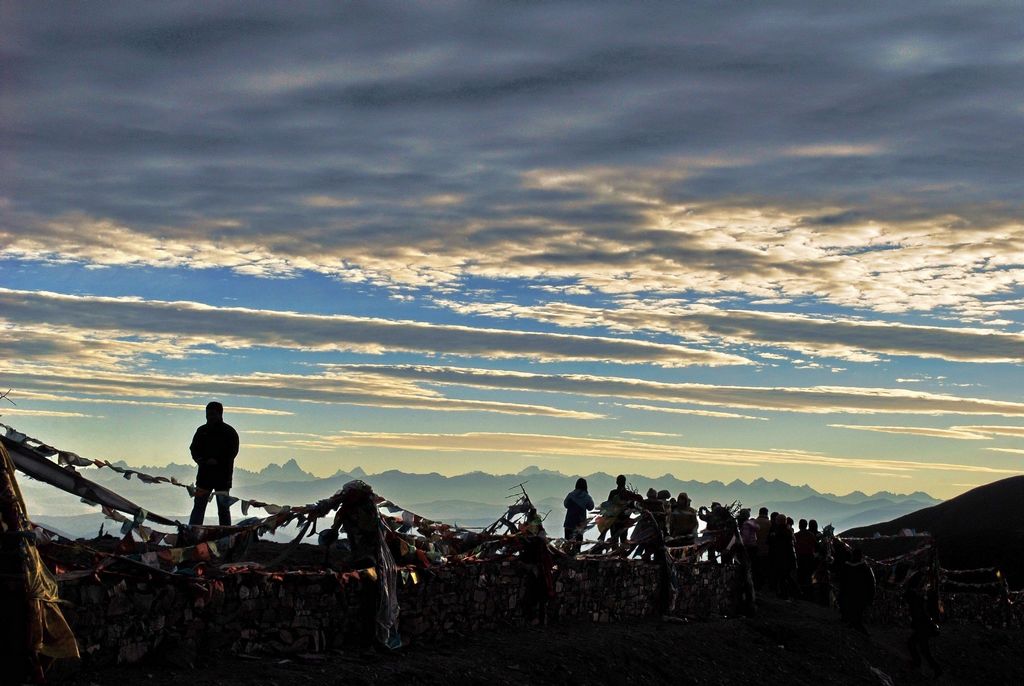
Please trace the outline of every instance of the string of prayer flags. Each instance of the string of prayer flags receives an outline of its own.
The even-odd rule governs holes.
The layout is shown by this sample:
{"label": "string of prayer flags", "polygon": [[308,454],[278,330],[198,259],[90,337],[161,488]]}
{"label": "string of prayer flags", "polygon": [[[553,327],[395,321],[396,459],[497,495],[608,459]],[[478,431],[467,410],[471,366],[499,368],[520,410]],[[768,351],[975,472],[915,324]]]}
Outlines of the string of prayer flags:
{"label": "string of prayer flags", "polygon": [[81,457],[74,453],[65,451],[58,451],[58,465],[65,466],[87,467],[93,465],[93,461]]}
{"label": "string of prayer flags", "polygon": [[969,589],[990,588],[1002,589],[1003,585],[1003,581],[995,581],[980,583],[972,583],[962,582],[944,579],[940,579],[941,582],[944,588],[948,590],[953,590],[960,589],[965,590]]}
{"label": "string of prayer flags", "polygon": [[955,570],[942,568],[940,571],[941,575],[945,577],[952,577],[990,573],[994,574],[998,577],[1002,575],[999,569],[995,567],[986,567],[988,568],[965,569]]}
{"label": "string of prayer flags", "polygon": [[12,427],[6,425],[0,424],[5,430],[5,437],[16,443],[21,443],[27,440],[32,440],[25,434],[17,431]]}
{"label": "string of prayer flags", "polygon": [[[35,439],[15,431],[9,426],[0,424],[6,431],[6,435],[17,442],[25,444],[37,453],[46,456],[57,455],[58,466],[72,470],[76,467],[87,467],[106,468],[121,474],[127,481],[134,477],[145,484],[161,484],[168,483],[187,490],[189,497],[194,499],[198,488],[193,484],[185,484],[174,477],[156,476],[144,473],[137,470],[114,464],[107,460],[84,458],[71,451],[64,451],[53,448]],[[248,506],[267,509],[270,514],[277,514],[288,507],[266,503],[255,500],[248,501],[231,496],[230,505],[243,502],[243,515],[248,515]]]}
{"label": "string of prayer flags", "polygon": [[[75,467],[91,467],[112,469],[128,480],[134,477],[147,484],[162,484],[167,483],[186,490],[190,498],[195,498],[198,490],[194,484],[183,483],[174,477],[156,476],[111,463],[107,460],[84,458],[73,452],[55,449],[8,426],[0,424],[5,428],[8,437],[29,447],[44,456],[57,456],[57,461],[60,466],[73,471]],[[333,497],[300,508],[229,496],[229,505],[240,503],[243,516],[247,517],[252,507],[264,509],[271,517],[290,511],[296,514],[287,520],[274,519],[268,523],[267,530],[273,531],[283,524],[299,516],[311,516],[315,511],[319,517],[338,507]],[[462,528],[430,520],[399,506],[383,497],[375,496],[375,502],[392,510],[397,516],[393,517],[397,525],[408,531],[415,527],[427,527],[437,534],[450,531],[463,532]]]}
{"label": "string of prayer flags", "polygon": [[150,567],[159,568],[159,558],[157,552],[147,552],[140,555],[140,561],[144,564]]}
{"label": "string of prayer flags", "polygon": [[[246,530],[259,533],[272,532],[296,520],[308,523],[340,507],[341,491],[314,503],[297,507],[270,503],[227,495],[229,505],[240,504],[243,516],[248,517],[252,507],[261,508],[267,512],[267,516],[247,526]],[[70,451],[60,451],[1,424],[6,429],[7,435],[44,456],[56,456],[58,465],[73,472],[76,467],[94,467],[111,469],[129,480],[133,477],[146,484],[170,484],[186,490],[190,497],[195,498],[200,491],[194,484],[183,483],[174,477],[156,476],[118,465],[105,460],[84,458]],[[464,539],[475,534],[465,528],[431,520],[396,504],[387,499],[375,494],[374,501],[391,527],[402,533],[411,533],[415,528],[421,533],[436,540]],[[129,519],[109,508],[104,508],[104,515],[120,524],[123,533],[134,532],[140,540],[157,544],[163,543],[173,545],[177,540],[176,535],[154,531],[141,525],[149,513],[143,511],[136,513],[136,517]],[[526,497],[520,497],[509,507],[505,517],[511,525],[512,519],[528,511],[531,505]],[[92,505],[96,504],[83,497],[83,502]],[[518,533],[518,527],[510,527],[512,533]]]}
{"label": "string of prayer flags", "polygon": [[875,565],[886,566],[892,565],[896,563],[911,559],[932,551],[932,547],[929,543],[923,546],[904,554],[888,558],[878,560],[865,556],[865,559],[870,563]]}

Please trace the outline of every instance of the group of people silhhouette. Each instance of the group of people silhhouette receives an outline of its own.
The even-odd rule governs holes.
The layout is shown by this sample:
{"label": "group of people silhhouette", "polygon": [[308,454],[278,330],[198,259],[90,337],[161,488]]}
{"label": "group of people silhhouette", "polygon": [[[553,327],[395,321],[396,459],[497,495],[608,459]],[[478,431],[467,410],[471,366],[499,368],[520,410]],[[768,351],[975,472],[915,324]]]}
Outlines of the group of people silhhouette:
{"label": "group of people silhhouette", "polygon": [[793,519],[777,511],[770,514],[767,507],[761,507],[757,518],[750,518],[749,510],[741,510],[739,516],[740,538],[751,562],[755,586],[758,590],[769,589],[782,598],[801,598],[827,605],[829,598],[830,572],[825,538],[819,530],[817,521],[801,519],[795,532]]}
{"label": "group of people silhhouette", "polygon": [[[653,562],[663,562],[670,547],[686,547],[698,542],[699,520],[706,522],[703,540],[711,540],[708,559],[722,564],[739,563],[748,573],[748,586],[740,603],[753,607],[754,589],[791,601],[801,600],[827,606],[836,600],[843,624],[867,636],[863,616],[874,600],[876,579],[860,548],[851,548],[833,537],[830,526],[821,532],[815,519],[795,521],[785,514],[761,507],[755,519],[747,508],[735,510],[716,502],[695,510],[686,492],[673,499],[668,491],[650,488],[644,497],[628,486],[626,477],[620,474],[606,500],[600,504],[595,522],[599,533],[597,542]],[[930,650],[929,640],[937,631],[937,597],[927,575],[920,571],[907,578],[904,596],[911,616],[912,634],[907,644],[914,666],[919,668],[923,657],[937,676],[941,671]],[[573,491],[566,496],[565,539],[582,543],[585,530],[591,526],[588,511],[595,507],[585,479],[579,478]]]}
{"label": "group of people silhhouette", "polygon": [[[629,531],[634,525],[638,527],[634,532],[634,539],[643,540],[658,532],[665,541],[674,541],[676,545],[687,545],[695,541],[698,529],[697,515],[686,493],[681,493],[673,499],[668,491],[649,489],[644,497],[627,487],[626,476],[618,475],[616,485],[601,504],[597,524],[600,542],[607,542],[613,547],[626,545]],[[583,528],[588,522],[586,514],[574,511],[571,519],[567,511],[566,526],[566,537],[571,540],[583,541]],[[565,503],[568,510],[570,498],[581,503],[584,496],[594,509],[593,501],[586,492],[586,479],[579,479],[575,490],[567,496]],[[632,512],[640,515],[635,521],[631,516]],[[650,547],[644,546],[643,551]]]}
{"label": "group of people silhhouette", "polygon": [[[795,528],[793,518],[761,506],[757,518],[752,518],[748,509],[734,509],[716,502],[696,509],[685,491],[673,498],[667,490],[649,489],[644,497],[628,486],[625,475],[618,476],[614,487],[598,507],[588,491],[587,479],[579,478],[563,502],[566,512],[563,524],[565,540],[575,542],[577,552],[590,525],[590,512],[597,508],[598,541],[612,549],[630,550],[640,559],[659,564],[664,573],[662,604],[669,607],[676,583],[669,550],[696,544],[702,520],[705,524],[705,536],[712,540],[707,559],[722,564],[740,563],[748,575],[743,601],[752,611],[755,591],[770,591],[779,598],[830,605],[834,589],[843,623],[867,635],[862,616],[874,598],[875,577],[861,550],[835,545],[828,526],[823,533],[815,520],[800,519]],[[206,406],[207,422],[196,430],[189,450],[198,467],[193,509],[188,524],[202,527],[210,495],[216,497],[219,526],[231,526],[230,497],[234,461],[240,449],[236,430],[224,421],[222,403],[212,402]],[[919,667],[923,658],[936,675],[942,672],[929,647],[930,637],[937,632],[936,594],[926,574],[917,571],[906,580],[904,597],[910,612],[912,633],[907,645],[914,665]],[[372,500],[364,498],[368,506],[361,508],[345,500],[329,533],[335,534],[344,525],[353,553],[370,563],[377,545],[370,535],[363,546],[356,533],[376,529],[362,520],[376,519]],[[529,525],[542,531],[541,520],[534,509]],[[546,596],[538,581],[537,595],[541,610]],[[537,564],[538,569],[550,569],[551,564]]]}

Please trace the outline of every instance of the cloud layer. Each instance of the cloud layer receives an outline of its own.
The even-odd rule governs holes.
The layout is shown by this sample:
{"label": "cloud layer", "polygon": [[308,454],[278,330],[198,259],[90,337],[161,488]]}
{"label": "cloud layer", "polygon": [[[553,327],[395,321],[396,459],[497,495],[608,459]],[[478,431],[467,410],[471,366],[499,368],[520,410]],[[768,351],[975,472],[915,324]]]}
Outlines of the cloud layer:
{"label": "cloud layer", "polygon": [[619,301],[614,308],[602,308],[556,301],[533,306],[510,303],[469,302],[463,303],[442,299],[439,303],[460,313],[542,321],[568,327],[601,326],[620,331],[650,330],[667,333],[695,342],[713,339],[729,343],[788,348],[802,354],[833,357],[855,361],[875,361],[879,354],[899,355],[967,362],[1024,362],[1024,334],[1008,333],[996,328],[909,325],[895,322],[858,320],[840,317],[811,316],[794,312],[765,312],[719,308],[708,305],[688,305],[672,299]]}
{"label": "cloud layer", "polygon": [[[39,369],[0,366],[0,377],[29,398],[67,402],[93,402],[146,405],[176,409],[195,407],[202,408],[205,404],[183,404],[178,401],[157,402],[154,398],[179,398],[183,396],[199,398],[223,397],[259,398],[273,401],[360,405],[380,408],[478,412],[577,419],[598,419],[602,414],[527,403],[451,398],[412,382],[403,382],[377,374],[305,375],[260,373],[247,375],[206,375],[194,374],[164,375],[150,372],[145,375],[69,368],[60,369],[50,367]],[[241,414],[291,414],[282,410],[242,407]]]}
{"label": "cloud layer", "polygon": [[905,414],[942,415],[946,414],[1024,416],[1024,403],[886,388],[828,386],[808,387],[765,387],[661,382],[630,378],[583,375],[552,375],[480,369],[444,367],[407,366],[342,365],[335,369],[371,373],[401,380],[508,390],[536,391],[616,398],[631,398],[700,405],[815,414],[851,413],[858,414]]}
{"label": "cloud layer", "polygon": [[1024,266],[1019,131],[1024,119],[1020,16],[1011,5],[920,2],[858,6],[842,12],[805,3],[684,9],[672,2],[594,9],[572,1],[530,6],[396,5],[384,2],[362,7],[255,8],[220,4],[189,13],[178,7],[109,6],[55,14],[31,4],[8,8],[0,35],[6,72],[0,139],[5,165],[0,250],[12,257],[98,264],[231,269],[243,274],[290,276],[305,270],[396,287],[455,287],[467,277],[564,279],[601,292],[746,293],[765,298],[809,296],[877,312],[954,308],[984,318],[999,301],[1019,299]]}
{"label": "cloud layer", "polygon": [[[34,368],[0,365],[0,376],[26,398],[46,401],[127,403],[174,409],[198,409],[202,404],[180,402],[180,396],[259,398],[275,401],[365,405],[370,407],[479,412],[574,419],[599,419],[608,413],[511,400],[454,398],[460,388],[496,392],[527,392],[579,398],[656,401],[662,404],[622,402],[624,408],[646,412],[693,415],[722,419],[765,419],[755,416],[707,408],[733,408],[769,412],[822,414],[982,415],[1024,417],[1024,403],[1020,403],[895,389],[854,387],[763,387],[659,382],[633,378],[580,375],[552,375],[496,370],[432,366],[363,365],[335,365],[325,374],[259,373],[236,375],[129,373],[53,367]],[[877,426],[835,425],[843,428],[979,439],[991,435],[1018,436],[1020,426],[960,426],[945,430]],[[243,408],[241,412],[288,415],[287,411],[270,408]]]}
{"label": "cloud layer", "polygon": [[216,345],[229,348],[263,346],[309,350],[353,350],[361,352],[409,351],[498,358],[521,357],[547,361],[558,360],[614,361],[621,363],[653,363],[665,366],[744,364],[748,361],[739,356],[669,344],[618,338],[527,332],[337,315],[330,316],[238,308],[218,308],[194,302],[169,302],[123,298],[92,297],[0,289],[0,314],[10,322],[25,326],[67,327],[89,331],[102,331],[117,335],[173,338],[176,345]]}

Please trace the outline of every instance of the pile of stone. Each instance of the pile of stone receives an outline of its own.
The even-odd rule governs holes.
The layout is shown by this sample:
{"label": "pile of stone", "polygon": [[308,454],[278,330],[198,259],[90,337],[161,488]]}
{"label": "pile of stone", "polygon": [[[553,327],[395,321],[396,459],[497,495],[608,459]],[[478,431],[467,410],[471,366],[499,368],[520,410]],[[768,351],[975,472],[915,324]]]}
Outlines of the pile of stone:
{"label": "pile of stone", "polygon": [[[369,644],[372,639],[378,580],[370,569],[358,573],[241,571],[210,579],[160,577],[156,580],[136,580],[100,575],[61,582],[61,596],[68,604],[66,613],[80,643],[84,659],[96,665],[136,661],[155,652],[180,665],[195,663],[200,653],[310,653]],[[514,559],[438,566],[416,572],[404,570],[399,574],[400,630],[404,639],[436,638],[524,623],[524,598],[535,571]],[[659,614],[660,568],[638,560],[594,559],[569,561],[553,570],[553,596],[546,605],[546,620],[611,622]],[[689,616],[726,615],[735,612],[738,576],[736,567],[702,563],[679,566],[678,614]]]}

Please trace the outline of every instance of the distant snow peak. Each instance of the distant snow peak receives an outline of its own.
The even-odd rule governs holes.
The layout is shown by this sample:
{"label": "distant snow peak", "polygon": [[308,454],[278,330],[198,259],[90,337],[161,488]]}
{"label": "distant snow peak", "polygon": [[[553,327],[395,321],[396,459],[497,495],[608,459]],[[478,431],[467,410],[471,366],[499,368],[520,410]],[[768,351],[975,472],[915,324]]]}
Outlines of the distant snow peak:
{"label": "distant snow peak", "polygon": [[552,470],[543,469],[535,465],[531,465],[523,469],[516,475],[525,477],[530,476],[544,475],[549,476],[566,476],[560,472]]}
{"label": "distant snow peak", "polygon": [[261,479],[272,480],[302,481],[317,479],[314,475],[303,470],[293,457],[281,465],[273,463],[269,464],[259,471],[258,475]]}

